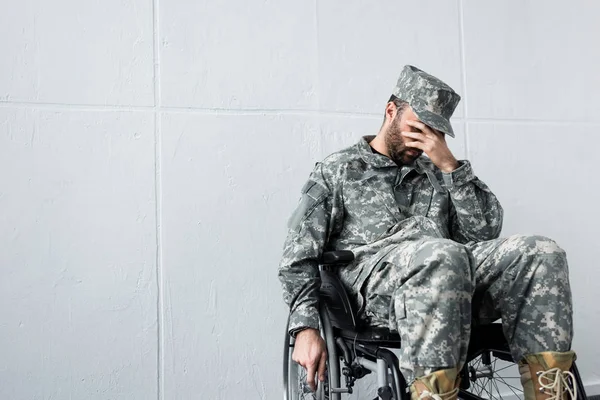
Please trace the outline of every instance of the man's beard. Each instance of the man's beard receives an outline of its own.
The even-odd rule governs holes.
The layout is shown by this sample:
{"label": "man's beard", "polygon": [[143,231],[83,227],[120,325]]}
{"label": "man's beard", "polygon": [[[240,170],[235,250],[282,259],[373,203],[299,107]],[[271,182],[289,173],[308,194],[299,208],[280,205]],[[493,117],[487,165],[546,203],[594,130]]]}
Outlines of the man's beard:
{"label": "man's beard", "polygon": [[[401,133],[400,125],[398,121],[394,121],[385,136],[385,142],[391,159],[398,165],[410,165],[423,153],[418,149],[405,146],[405,140]],[[415,151],[419,153],[416,155],[412,155],[408,153],[410,151]]]}

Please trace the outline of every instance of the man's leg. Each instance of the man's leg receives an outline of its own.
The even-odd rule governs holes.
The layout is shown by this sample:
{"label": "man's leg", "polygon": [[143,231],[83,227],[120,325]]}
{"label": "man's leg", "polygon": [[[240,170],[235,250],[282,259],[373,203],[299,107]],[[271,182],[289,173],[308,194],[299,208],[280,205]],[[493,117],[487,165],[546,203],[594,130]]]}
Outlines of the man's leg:
{"label": "man's leg", "polygon": [[471,319],[471,298],[474,288],[474,261],[469,251],[462,245],[446,239],[423,239],[404,242],[393,247],[381,261],[363,287],[365,306],[364,313],[376,323],[389,322],[400,334],[402,342],[401,346],[400,367],[409,382],[414,381],[410,388],[414,398],[426,391],[431,393],[448,395],[455,398],[458,372],[465,362],[469,339]]}
{"label": "man's leg", "polygon": [[575,354],[570,351],[572,336],[572,305],[567,262],[565,252],[553,241],[545,237],[516,235],[511,237],[467,245],[476,259],[476,287],[474,299],[474,307],[475,317],[490,306],[502,317],[503,330],[509,344],[514,359],[519,362],[526,399],[547,398],[540,390],[541,383],[546,383],[551,379],[561,379],[562,373],[545,373],[557,367],[561,371],[569,370]]}

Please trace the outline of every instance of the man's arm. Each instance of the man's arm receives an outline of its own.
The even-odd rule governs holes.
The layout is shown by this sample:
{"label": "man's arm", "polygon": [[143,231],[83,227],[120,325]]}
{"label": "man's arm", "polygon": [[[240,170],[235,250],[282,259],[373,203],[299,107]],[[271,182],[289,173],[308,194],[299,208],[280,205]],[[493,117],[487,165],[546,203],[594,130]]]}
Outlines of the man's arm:
{"label": "man's arm", "polygon": [[288,235],[285,242],[283,255],[279,269],[279,278],[283,287],[284,300],[290,307],[290,316],[289,333],[297,337],[292,359],[307,370],[307,382],[314,392],[316,388],[315,374],[321,382],[325,380],[325,365],[327,357],[326,346],[318,331],[319,327],[318,301],[320,281],[318,267],[321,256],[329,235],[332,206],[331,192],[323,177],[319,163],[303,188],[300,202],[288,223]]}
{"label": "man's arm", "polygon": [[442,171],[445,185],[449,192],[451,201],[450,218],[450,229],[452,239],[463,244],[471,241],[481,241],[495,239],[500,235],[503,218],[503,210],[497,198],[485,184],[474,175],[471,165],[468,161],[458,162],[449,149],[445,140],[445,135],[430,128],[421,122],[408,120],[407,124],[419,130],[421,132],[401,132],[406,140],[406,146],[416,148],[424,151],[435,165]]}
{"label": "man's arm", "polygon": [[480,180],[474,175],[471,165],[468,161],[461,161],[459,167],[450,173],[443,173],[444,183],[449,192],[451,201],[450,228],[452,239],[465,244],[470,241],[481,241],[494,239],[499,237],[502,228],[503,218],[503,210],[499,201],[485,183]]}
{"label": "man's arm", "polygon": [[318,301],[320,281],[318,267],[320,258],[326,243],[330,226],[331,210],[331,191],[321,173],[321,167],[318,163],[302,190],[301,199],[288,223],[288,232],[278,274],[282,284],[284,301],[290,306],[290,333],[293,334],[305,328],[319,329]]}

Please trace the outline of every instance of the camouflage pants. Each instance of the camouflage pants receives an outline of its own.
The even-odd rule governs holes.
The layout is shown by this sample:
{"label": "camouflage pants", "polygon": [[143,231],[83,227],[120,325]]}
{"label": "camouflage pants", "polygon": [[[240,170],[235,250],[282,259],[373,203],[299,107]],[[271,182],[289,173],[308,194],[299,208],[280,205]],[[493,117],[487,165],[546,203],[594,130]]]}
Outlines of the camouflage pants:
{"label": "camouflage pants", "polygon": [[541,236],[519,236],[463,245],[447,239],[427,238],[406,241],[381,251],[386,253],[361,289],[363,301],[362,314],[371,320],[371,325],[386,325],[400,333],[402,344],[400,363],[403,373],[411,378],[422,376],[438,369],[461,366],[465,363],[472,319],[487,323],[502,317],[503,330],[515,360],[520,360],[524,355],[544,351],[566,351],[570,349],[572,334],[572,306],[567,264],[565,252],[553,241]]}

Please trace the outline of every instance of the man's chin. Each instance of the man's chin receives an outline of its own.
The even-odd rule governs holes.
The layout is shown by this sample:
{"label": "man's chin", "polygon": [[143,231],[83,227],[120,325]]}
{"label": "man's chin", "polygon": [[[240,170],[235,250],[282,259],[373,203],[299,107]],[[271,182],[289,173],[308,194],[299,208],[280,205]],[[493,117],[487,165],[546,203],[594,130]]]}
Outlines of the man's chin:
{"label": "man's chin", "polygon": [[406,165],[412,164],[419,158],[420,154],[415,154],[417,155],[405,155],[400,159],[402,159],[402,163]]}
{"label": "man's chin", "polygon": [[391,156],[392,159],[396,164],[407,165],[413,164],[421,155],[422,153],[423,152],[407,151],[406,150],[399,153],[393,154]]}

